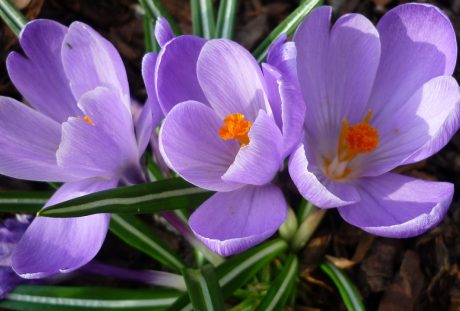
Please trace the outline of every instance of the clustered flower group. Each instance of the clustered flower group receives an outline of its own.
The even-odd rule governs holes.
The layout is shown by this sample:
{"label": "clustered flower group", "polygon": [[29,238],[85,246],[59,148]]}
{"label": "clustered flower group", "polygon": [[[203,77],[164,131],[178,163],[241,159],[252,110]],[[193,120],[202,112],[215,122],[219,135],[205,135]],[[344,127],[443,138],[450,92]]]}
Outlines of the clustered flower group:
{"label": "clustered flower group", "polygon": [[[287,204],[282,191],[273,181],[288,159],[289,174],[301,195],[319,208],[336,208],[346,221],[376,235],[400,238],[418,235],[438,224],[446,213],[453,196],[453,184],[425,181],[391,172],[397,167],[423,160],[441,149],[458,130],[460,118],[460,89],[452,74],[456,63],[457,43],[451,23],[441,11],[431,5],[405,4],[386,13],[376,27],[361,14],[344,15],[331,26],[331,7],[320,7],[307,16],[290,42],[282,35],[272,44],[265,63],[260,66],[247,50],[233,41],[222,39],[207,40],[193,35],[175,36],[165,19],[158,19],[155,32],[161,51],[145,55],[142,68],[148,99],[139,117],[133,120],[126,72],[118,52],[110,43],[85,24],[73,23],[68,28],[50,20],[36,20],[27,24],[19,38],[24,54],[11,53],[6,63],[12,81],[31,107],[10,98],[0,97],[0,146],[0,173],[17,178],[64,183],[45,206],[97,191],[146,181],[140,160],[155,128],[161,125],[158,140],[159,152],[168,167],[193,185],[216,192],[190,216],[189,225],[197,237],[213,251],[225,256],[241,252],[271,237],[287,217]],[[111,215],[102,214],[76,218],[53,219],[44,217],[35,218],[15,247],[9,260],[15,272],[25,278],[39,278],[74,270],[88,263],[99,251],[107,231]]]}

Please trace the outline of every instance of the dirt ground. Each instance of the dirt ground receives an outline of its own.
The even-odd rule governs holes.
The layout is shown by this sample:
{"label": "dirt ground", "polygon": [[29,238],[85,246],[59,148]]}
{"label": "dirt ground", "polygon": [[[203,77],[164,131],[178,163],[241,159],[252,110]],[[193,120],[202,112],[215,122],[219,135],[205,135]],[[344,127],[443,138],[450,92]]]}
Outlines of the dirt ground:
{"label": "dirt ground", "polygon": [[[345,269],[362,294],[368,310],[460,310],[460,204],[458,192],[460,177],[460,135],[458,134],[440,153],[425,161],[398,169],[403,173],[425,179],[454,182],[457,191],[449,214],[441,224],[430,232],[417,238],[400,240],[373,237],[343,222],[336,212],[329,212],[315,235],[302,254],[301,274],[299,278],[297,310],[345,310],[336,289],[317,267],[325,255],[340,267]],[[15,0],[29,18],[51,18],[66,24],[78,20],[88,23],[115,44],[123,57],[128,73],[132,96],[142,102],[146,95],[140,73],[142,56],[144,51],[142,19],[136,0]],[[246,0],[240,2],[235,34],[235,39],[250,49],[254,48],[264,37],[298,5],[298,1],[286,0]],[[126,247],[110,234],[99,256],[99,260],[137,268],[155,268],[148,258]],[[404,1],[378,0],[331,0],[325,2],[334,7],[336,16],[350,12],[362,13],[375,22],[388,10]],[[8,79],[4,63],[8,52],[18,48],[17,39],[0,21],[0,95],[21,98]],[[163,2],[179,24],[184,33],[191,33],[190,5],[188,0],[168,0]],[[457,32],[457,38],[460,33],[460,0],[416,1],[433,3],[442,9],[451,19]],[[184,242],[154,222],[150,216],[145,216],[154,230],[185,256],[192,256]],[[0,189],[46,189],[47,185],[1,178]],[[80,276],[76,283],[81,284],[108,285],[119,284],[114,280],[103,280],[97,277]],[[456,68],[455,77],[460,80],[460,66]]]}

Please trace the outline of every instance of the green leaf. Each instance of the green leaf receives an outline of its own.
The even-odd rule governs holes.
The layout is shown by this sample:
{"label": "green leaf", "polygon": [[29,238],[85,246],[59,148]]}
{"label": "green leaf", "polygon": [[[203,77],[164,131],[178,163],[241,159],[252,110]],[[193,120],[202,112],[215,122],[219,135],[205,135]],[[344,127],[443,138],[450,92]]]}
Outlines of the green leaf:
{"label": "green leaf", "polygon": [[195,310],[218,311],[225,310],[225,306],[221,289],[219,286],[217,277],[214,269],[211,265],[207,265],[198,270],[194,269],[184,269],[183,273],[190,299]]}
{"label": "green leaf", "polygon": [[324,0],[307,0],[300,4],[298,8],[292,12],[289,16],[272,31],[253,52],[254,57],[260,62],[264,60],[267,54],[270,45],[280,34],[285,33],[289,35],[293,33],[304,18],[309,13],[317,6],[322,4]]}
{"label": "green leaf", "polygon": [[17,213],[27,213],[34,214],[38,212],[45,204],[48,200],[51,197],[52,193],[47,191],[25,192],[21,191],[15,191],[11,192],[0,192],[0,212]]}
{"label": "green leaf", "polygon": [[354,285],[345,274],[331,263],[327,262],[323,262],[320,266],[323,271],[329,276],[334,283],[338,289],[344,303],[348,311],[358,311],[365,310],[362,300],[361,296],[358,291]]}
{"label": "green leaf", "polygon": [[155,213],[160,211],[187,208],[193,208],[198,206],[213,194],[211,192],[196,187],[179,178],[173,178],[150,183],[118,188],[108,190],[94,193],[54,205],[42,210],[37,214],[40,216],[55,217],[73,217],[84,216],[99,213]]}
{"label": "green leaf", "polygon": [[233,35],[236,15],[238,4],[238,0],[221,0],[220,3],[216,27],[216,38],[225,38],[232,39]]}
{"label": "green leaf", "polygon": [[177,24],[169,13],[163,5],[161,1],[159,0],[139,0],[139,2],[144,10],[146,16],[150,18],[154,23],[158,17],[162,16],[167,19],[171,27],[176,35],[180,35],[181,33],[180,29]]}
{"label": "green leaf", "polygon": [[[239,255],[232,257],[216,268],[216,272],[224,298],[226,298],[232,295],[234,291],[243,286],[256,275],[256,273],[276,257],[287,250],[288,246],[284,240],[276,239],[253,248]],[[188,295],[183,295],[167,310],[172,311],[178,311],[193,310],[193,308]]]}
{"label": "green leaf", "polygon": [[28,21],[20,11],[8,0],[2,0],[0,3],[0,17],[17,36],[19,36],[21,30],[25,25]]}
{"label": "green leaf", "polygon": [[0,303],[0,309],[36,311],[47,310],[66,311],[89,310],[98,310],[102,311],[117,310],[163,310],[174,302],[175,299],[179,296],[180,292],[173,290],[158,288],[146,290],[140,289],[118,289],[114,288],[80,287],[42,286],[29,286],[23,285],[18,287],[3,300]]}
{"label": "green leaf", "polygon": [[215,35],[215,17],[213,4],[212,0],[191,0],[192,19],[193,33],[198,36],[201,36],[207,39],[212,39]]}
{"label": "green leaf", "polygon": [[286,303],[295,284],[299,268],[297,256],[293,254],[290,254],[278,276],[276,277],[267,293],[256,310],[259,311],[282,310]]}
{"label": "green leaf", "polygon": [[173,270],[180,273],[181,271],[186,265],[170,248],[166,243],[156,237],[150,229],[140,220],[136,216],[124,214],[125,215],[113,214],[111,219],[110,228],[111,232],[112,232],[129,245],[148,255]]}

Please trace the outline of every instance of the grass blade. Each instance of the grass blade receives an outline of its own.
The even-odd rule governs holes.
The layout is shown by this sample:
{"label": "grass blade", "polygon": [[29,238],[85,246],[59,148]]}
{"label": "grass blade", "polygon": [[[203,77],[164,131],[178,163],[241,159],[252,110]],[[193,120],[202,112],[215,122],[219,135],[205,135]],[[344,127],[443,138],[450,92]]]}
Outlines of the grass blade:
{"label": "grass blade", "polygon": [[57,311],[98,310],[102,311],[117,310],[145,311],[150,310],[163,310],[170,305],[180,295],[179,291],[157,288],[149,290],[135,289],[100,288],[96,287],[72,287],[50,286],[29,286],[23,285],[18,287],[3,300],[0,303],[0,309],[38,311],[44,310]]}
{"label": "grass blade", "polygon": [[[243,286],[254,277],[256,273],[276,257],[287,250],[288,246],[286,242],[280,239],[276,239],[271,241],[264,243],[245,252],[239,255],[232,257],[216,268],[216,272],[224,298],[226,298],[232,295],[234,291]],[[178,311],[193,310],[193,307],[190,301],[189,296],[185,294],[180,297],[168,310],[171,311]]]}
{"label": "grass blade", "polygon": [[181,271],[186,265],[162,240],[158,239],[148,227],[140,220],[136,216],[130,215],[120,215],[114,214],[111,219],[110,228],[111,232],[118,236],[118,237],[129,245],[148,255],[174,271],[180,273]]}
{"label": "grass blade", "polygon": [[25,192],[21,191],[15,191],[11,192],[0,192],[0,212],[15,213],[25,213],[34,214],[38,212],[45,204],[51,196],[52,194],[51,192],[45,191]]}
{"label": "grass blade", "polygon": [[149,213],[153,213],[161,211],[196,207],[212,195],[212,193],[194,186],[179,178],[171,178],[150,183],[112,189],[91,194],[57,204],[39,212],[39,216],[56,217],[76,217],[100,213],[128,213],[132,214]]}
{"label": "grass blade", "polygon": [[184,269],[183,273],[190,299],[195,310],[199,310],[216,311],[225,310],[225,307],[222,292],[214,269],[211,265],[207,265],[198,270],[192,269]]}
{"label": "grass blade", "polygon": [[221,0],[219,8],[217,21],[216,28],[216,38],[225,38],[232,39],[233,37],[235,21],[237,10],[238,4],[238,0]]}
{"label": "grass blade", "polygon": [[192,0],[190,1],[192,13],[192,20],[193,32],[195,35],[203,37],[207,39],[212,39],[215,35],[215,17],[213,4],[212,0]]}
{"label": "grass blade", "polygon": [[282,310],[287,301],[292,290],[295,285],[297,275],[299,267],[298,260],[295,254],[290,254],[284,266],[277,277],[276,277],[267,293],[256,310],[261,311]]}
{"label": "grass blade", "polygon": [[325,262],[320,265],[320,266],[323,271],[329,276],[334,283],[338,289],[341,297],[348,311],[365,311],[361,296],[355,286],[343,272],[332,264],[333,263]]}
{"label": "grass blade", "polygon": [[25,25],[28,21],[20,11],[12,4],[10,0],[2,0],[0,3],[0,17],[17,36],[19,36],[21,30]]}
{"label": "grass blade", "polygon": [[298,8],[295,10],[282,22],[271,32],[253,52],[254,57],[260,62],[264,60],[267,54],[270,45],[280,34],[285,33],[289,35],[293,33],[301,22],[305,17],[309,13],[317,6],[322,4],[324,0],[307,0],[300,4]]}

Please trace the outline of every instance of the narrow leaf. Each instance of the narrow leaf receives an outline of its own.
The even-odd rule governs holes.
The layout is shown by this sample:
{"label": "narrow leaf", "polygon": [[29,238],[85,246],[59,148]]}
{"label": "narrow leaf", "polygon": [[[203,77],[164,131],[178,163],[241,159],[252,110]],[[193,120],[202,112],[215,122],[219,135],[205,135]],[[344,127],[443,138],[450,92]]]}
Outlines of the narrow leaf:
{"label": "narrow leaf", "polygon": [[207,39],[212,39],[215,35],[215,17],[213,4],[212,0],[191,0],[192,18],[193,31],[195,35],[201,36]]}
{"label": "narrow leaf", "polygon": [[220,3],[216,27],[216,38],[225,38],[232,39],[234,31],[235,21],[238,4],[238,0],[221,0]]}
{"label": "narrow leaf", "polygon": [[290,254],[284,266],[278,275],[273,282],[270,288],[260,304],[256,310],[261,311],[280,310],[284,309],[285,304],[288,299],[292,289],[295,285],[297,275],[299,266],[297,257],[293,254]]}
{"label": "narrow leaf", "polygon": [[323,271],[329,276],[334,283],[338,289],[344,303],[348,311],[356,311],[365,310],[362,300],[361,296],[355,286],[343,272],[332,264],[333,263],[325,262],[320,265],[320,266]]}
{"label": "narrow leaf", "polygon": [[[232,295],[234,291],[243,286],[256,275],[256,273],[276,257],[287,250],[288,246],[284,240],[276,239],[253,248],[239,255],[232,257],[216,268],[216,272],[224,298],[226,298]],[[167,310],[172,311],[182,310],[180,311],[193,310],[193,308],[188,295],[183,295]]]}
{"label": "narrow leaf", "polygon": [[173,179],[162,180],[151,183],[118,188],[108,190],[91,194],[67,201],[50,207],[39,212],[39,216],[56,217],[73,217],[84,216],[99,213],[153,213],[161,211],[196,207],[210,197],[212,193],[194,186],[179,178],[171,178]]}
{"label": "narrow leaf", "polygon": [[210,311],[217,310],[215,311],[225,310],[225,306],[221,289],[219,286],[217,277],[214,269],[211,265],[207,265],[198,270],[192,269],[184,269],[183,273],[190,299],[195,310],[205,310]]}
{"label": "narrow leaf", "polygon": [[180,29],[177,24],[169,13],[164,6],[160,0],[139,0],[139,2],[144,10],[147,17],[148,17],[154,22],[160,16],[162,16],[167,19],[171,27],[176,35],[180,35],[181,33]]}
{"label": "narrow leaf", "polygon": [[36,311],[47,310],[65,311],[88,310],[98,310],[102,311],[117,310],[163,310],[170,305],[179,296],[180,292],[172,290],[157,288],[149,290],[137,289],[118,289],[114,288],[80,287],[42,286],[29,286],[23,285],[18,287],[3,300],[0,304],[1,309]]}
{"label": "narrow leaf", "polygon": [[194,35],[202,37],[203,33],[202,20],[200,12],[200,0],[190,0],[191,11],[192,23],[192,31]]}
{"label": "narrow leaf", "polygon": [[121,239],[129,245],[148,255],[174,271],[180,272],[186,265],[162,240],[158,239],[148,227],[140,220],[135,216],[126,214],[122,215],[113,214],[110,225],[110,230]]}
{"label": "narrow leaf", "polygon": [[17,36],[19,36],[21,30],[25,25],[28,21],[20,11],[12,4],[10,0],[2,0],[0,3],[0,17]]}
{"label": "narrow leaf", "polygon": [[0,192],[0,212],[17,213],[27,213],[34,214],[38,212],[44,205],[48,200],[52,194],[51,192],[45,191],[28,192],[18,191],[11,192]]}
{"label": "narrow leaf", "polygon": [[317,6],[322,4],[324,0],[307,0],[300,4],[298,8],[292,12],[289,16],[272,31],[253,52],[254,57],[260,62],[264,60],[267,54],[270,45],[280,34],[285,33],[289,35],[293,33],[301,22],[305,17],[309,13]]}

